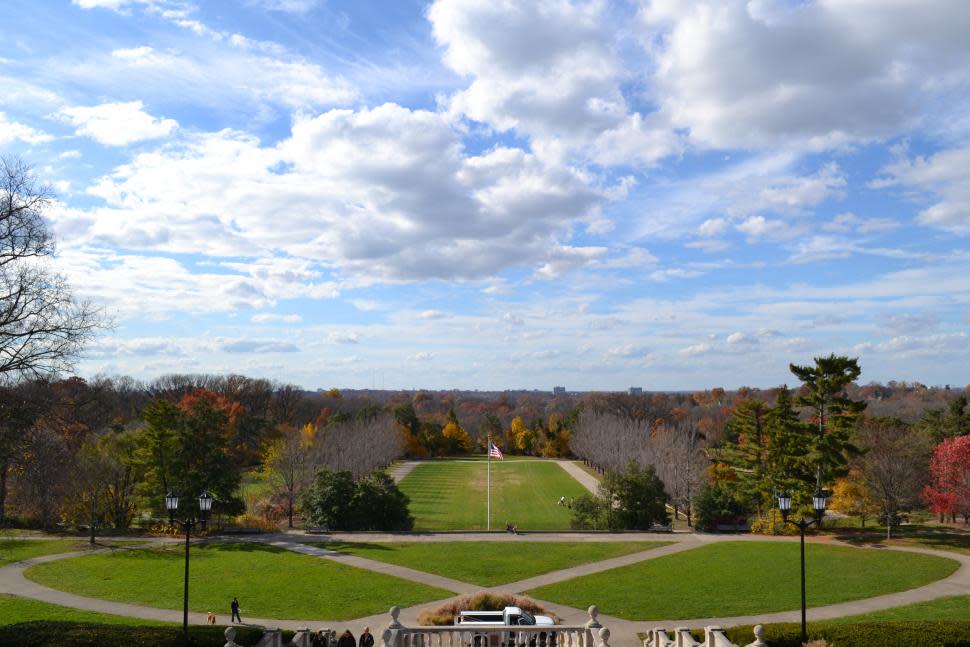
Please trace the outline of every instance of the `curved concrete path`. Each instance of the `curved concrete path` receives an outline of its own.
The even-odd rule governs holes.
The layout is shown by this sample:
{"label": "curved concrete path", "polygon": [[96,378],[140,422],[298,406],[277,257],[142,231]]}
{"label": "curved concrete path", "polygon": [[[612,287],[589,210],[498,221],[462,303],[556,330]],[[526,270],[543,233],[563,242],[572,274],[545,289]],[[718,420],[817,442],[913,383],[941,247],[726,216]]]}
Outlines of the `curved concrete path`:
{"label": "curved concrete path", "polygon": [[[521,592],[537,587],[612,568],[628,565],[720,541],[797,541],[797,538],[778,538],[704,535],[691,533],[650,534],[646,533],[625,533],[616,535],[581,535],[582,539],[624,541],[643,539],[672,541],[669,545],[594,563],[581,565],[489,588],[403,567],[307,545],[308,541],[337,539],[338,535],[296,536],[288,534],[246,538],[242,540],[265,543],[289,550],[419,582],[461,594],[481,590]],[[147,547],[141,545],[44,556],[0,568],[0,592],[86,610],[166,622],[182,622],[182,612],[84,597],[44,587],[25,578],[23,572],[32,565],[107,550],[132,550]],[[914,589],[870,598],[810,609],[811,620],[818,620],[858,614],[954,595],[970,595],[970,555],[929,549],[901,547],[860,548],[860,550],[895,550],[939,556],[956,560],[961,566],[949,577]],[[600,623],[610,628],[615,647],[632,647],[640,645],[635,634],[657,626],[674,627],[731,626],[741,624],[796,622],[800,619],[800,610],[745,616],[670,620],[659,619],[625,620],[600,614]],[[460,537],[453,534],[407,536],[376,535],[339,535],[341,541],[466,541],[507,537],[504,541],[571,541],[561,534],[547,535],[540,533],[521,536],[468,533]],[[248,624],[295,629],[308,626],[315,628],[350,628],[356,635],[367,625],[374,633],[390,620],[386,613],[348,621],[318,620],[286,620],[245,617]],[[588,619],[586,611],[539,600],[542,605],[559,616],[567,624],[582,624]],[[402,610],[400,620],[407,625],[416,624],[420,609],[435,607],[447,600],[425,602]],[[190,613],[190,623],[204,624],[205,613]],[[225,613],[217,611],[220,622],[225,621]],[[224,538],[219,541],[240,541],[240,538]]]}

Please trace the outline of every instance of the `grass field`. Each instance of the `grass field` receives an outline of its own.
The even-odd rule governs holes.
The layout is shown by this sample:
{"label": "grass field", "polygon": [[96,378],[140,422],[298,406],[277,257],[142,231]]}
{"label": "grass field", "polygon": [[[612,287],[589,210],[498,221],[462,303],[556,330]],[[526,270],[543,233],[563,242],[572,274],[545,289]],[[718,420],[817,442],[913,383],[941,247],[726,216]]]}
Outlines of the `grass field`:
{"label": "grass field", "polygon": [[[555,463],[535,460],[510,461],[491,461],[491,507],[492,530],[504,529],[506,523],[511,522],[521,530],[553,530],[570,528],[571,510],[557,504],[561,496],[571,499],[586,494],[587,490]],[[410,509],[415,518],[415,530],[486,530],[486,466],[483,461],[431,461],[419,465],[401,481],[400,487],[411,499]]]}
{"label": "grass field", "polygon": [[0,594],[0,626],[33,621],[45,621],[86,622],[105,624],[117,624],[139,626],[162,626],[167,624],[153,621],[99,613],[75,609],[31,599],[17,597],[12,595]]}
{"label": "grass field", "polygon": [[[212,610],[221,615],[227,614],[231,597],[236,596],[240,600],[242,616],[288,619],[348,619],[384,612],[393,604],[407,606],[451,596],[450,592],[317,558],[255,543],[218,543],[192,547],[190,585],[190,609],[203,612]],[[162,549],[147,549],[92,555],[37,565],[24,572],[28,578],[49,587],[82,595],[170,609],[181,609],[184,555],[181,545]]]}
{"label": "grass field", "polygon": [[416,569],[467,582],[490,587],[569,567],[651,549],[664,545],[670,542],[601,542],[579,543],[553,542],[484,542],[386,543],[333,542],[317,545],[341,552]]}
{"label": "grass field", "polygon": [[[723,542],[539,588],[527,593],[538,598],[581,608],[593,599],[603,613],[629,619],[673,619],[729,616],[766,613],[794,609],[800,606],[799,545],[794,542]],[[807,588],[808,606],[818,606],[864,598],[913,588],[951,575],[960,565],[954,560],[925,555],[815,544],[806,545]]]}
{"label": "grass field", "polygon": [[970,595],[946,597],[924,602],[869,613],[863,615],[851,616],[825,621],[827,623],[840,624],[858,622],[885,621],[917,621],[930,620],[953,621],[957,620],[964,621],[970,618]]}
{"label": "grass field", "polygon": [[[0,538],[0,566],[12,563],[46,555],[91,549],[87,541],[76,539],[57,539],[45,540],[6,538]],[[95,548],[103,548],[107,546],[118,546],[139,544],[146,542],[135,540],[98,540]]]}

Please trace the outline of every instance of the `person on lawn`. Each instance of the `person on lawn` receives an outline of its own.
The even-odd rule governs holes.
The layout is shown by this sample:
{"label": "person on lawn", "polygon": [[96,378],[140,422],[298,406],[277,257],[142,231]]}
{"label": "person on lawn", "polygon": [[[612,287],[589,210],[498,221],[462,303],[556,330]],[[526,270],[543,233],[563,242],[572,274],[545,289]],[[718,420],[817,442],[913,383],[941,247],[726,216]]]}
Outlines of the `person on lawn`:
{"label": "person on lawn", "polygon": [[236,597],[233,597],[231,604],[231,611],[232,615],[231,622],[237,622],[242,623],[241,618],[239,612],[240,608],[239,603]]}

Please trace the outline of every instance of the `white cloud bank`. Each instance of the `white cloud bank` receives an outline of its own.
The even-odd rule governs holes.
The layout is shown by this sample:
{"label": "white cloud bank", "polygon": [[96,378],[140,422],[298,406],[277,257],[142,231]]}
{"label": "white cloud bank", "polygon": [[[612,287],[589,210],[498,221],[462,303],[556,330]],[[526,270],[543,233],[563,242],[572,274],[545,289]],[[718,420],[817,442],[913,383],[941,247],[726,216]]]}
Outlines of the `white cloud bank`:
{"label": "white cloud bank", "polygon": [[170,134],[178,128],[178,123],[172,119],[154,117],[143,110],[142,101],[127,102],[106,103],[87,107],[81,106],[67,107],[60,110],[59,116],[67,122],[76,127],[76,135],[89,137],[106,146],[126,146],[136,142],[161,138]]}

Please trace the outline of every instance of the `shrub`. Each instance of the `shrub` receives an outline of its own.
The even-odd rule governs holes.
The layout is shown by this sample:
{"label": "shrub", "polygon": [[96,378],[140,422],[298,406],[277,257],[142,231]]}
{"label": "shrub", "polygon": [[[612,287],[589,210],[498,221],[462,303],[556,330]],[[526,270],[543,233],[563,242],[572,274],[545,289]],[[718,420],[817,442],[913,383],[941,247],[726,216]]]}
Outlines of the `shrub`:
{"label": "shrub", "polygon": [[[105,645],[123,645],[127,647],[183,647],[182,627],[146,627],[73,622],[35,621],[4,626],[0,626],[0,645],[7,647],[101,647]],[[189,626],[190,647],[221,647],[225,644],[224,627],[216,626]],[[236,642],[245,646],[255,645],[262,636],[262,629],[246,627],[237,627]]]}
{"label": "shrub", "polygon": [[530,598],[506,593],[497,593],[482,591],[472,594],[465,594],[432,610],[422,610],[419,615],[419,624],[425,626],[446,626],[454,624],[454,618],[462,611],[499,611],[508,606],[517,606],[531,614],[549,615],[559,621],[555,614],[545,611],[543,607]]}
{"label": "shrub", "polygon": [[409,499],[384,471],[376,471],[366,478],[355,482],[350,471],[332,471],[324,469],[318,472],[315,480],[302,499],[303,515],[309,525],[334,530],[359,531],[364,530],[394,531],[412,529],[414,521],[408,510]]}
{"label": "shrub", "polygon": [[[798,531],[796,527],[785,522],[780,511],[772,509],[766,514],[758,517],[752,522],[751,529],[751,534],[756,534],[782,536],[788,536],[797,535]],[[795,517],[797,520],[797,513]]]}
{"label": "shrub", "polygon": [[706,483],[693,501],[696,516],[695,525],[697,530],[708,532],[716,531],[718,523],[736,524],[747,517],[748,511],[744,505],[735,498],[729,486],[718,483]]}
{"label": "shrub", "polygon": [[279,529],[277,525],[266,519],[256,515],[244,514],[233,517],[231,525],[242,528],[253,528],[262,532],[273,533],[278,532]]}

